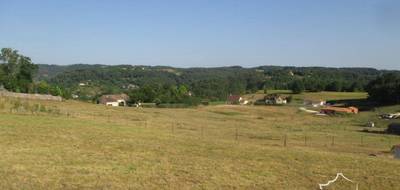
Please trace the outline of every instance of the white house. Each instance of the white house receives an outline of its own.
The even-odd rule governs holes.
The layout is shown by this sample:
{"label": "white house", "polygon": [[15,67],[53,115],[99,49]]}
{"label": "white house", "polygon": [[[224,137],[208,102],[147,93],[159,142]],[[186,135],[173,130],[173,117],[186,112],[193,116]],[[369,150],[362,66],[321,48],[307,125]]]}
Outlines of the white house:
{"label": "white house", "polygon": [[128,99],[129,101],[129,96],[125,94],[121,94],[119,95],[104,95],[99,98],[99,103],[102,104],[109,106],[126,106]]}

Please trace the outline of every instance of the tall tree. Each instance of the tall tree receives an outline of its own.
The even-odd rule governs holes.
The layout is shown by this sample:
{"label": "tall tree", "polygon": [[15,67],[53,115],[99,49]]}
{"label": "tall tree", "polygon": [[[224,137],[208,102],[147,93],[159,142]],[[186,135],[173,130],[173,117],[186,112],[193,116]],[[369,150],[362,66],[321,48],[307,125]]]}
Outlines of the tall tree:
{"label": "tall tree", "polygon": [[6,89],[13,91],[20,92],[33,92],[33,78],[38,69],[37,65],[33,64],[30,58],[23,55],[19,54],[17,50],[14,50],[10,48],[2,48],[0,55],[0,59],[2,63],[0,69],[2,70],[0,73],[1,75],[0,80]]}
{"label": "tall tree", "polygon": [[390,73],[379,77],[377,77],[377,79],[372,81],[367,85],[366,89],[369,95],[369,99],[376,101],[383,104],[399,104],[400,102],[400,74]]}
{"label": "tall tree", "polygon": [[304,84],[302,80],[294,80],[290,85],[290,91],[291,89],[294,94],[298,94],[302,93],[305,89]]}

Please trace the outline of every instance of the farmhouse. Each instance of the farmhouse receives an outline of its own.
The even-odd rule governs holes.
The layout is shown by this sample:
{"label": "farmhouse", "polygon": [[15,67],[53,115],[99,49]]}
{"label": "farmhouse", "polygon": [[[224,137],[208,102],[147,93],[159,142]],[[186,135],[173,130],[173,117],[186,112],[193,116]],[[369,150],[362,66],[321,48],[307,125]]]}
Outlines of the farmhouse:
{"label": "farmhouse", "polygon": [[287,103],[287,102],[286,98],[285,98],[278,94],[271,94],[264,97],[265,104],[276,105],[282,105]]}
{"label": "farmhouse", "polygon": [[244,99],[244,98],[239,95],[229,95],[227,99],[227,104],[247,104],[248,102],[248,101]]}
{"label": "farmhouse", "polygon": [[344,113],[348,113],[357,114],[358,112],[358,108],[354,107],[350,107],[346,108],[342,107],[336,107],[328,106],[330,107],[322,108],[320,112],[324,114],[329,114]]}
{"label": "farmhouse", "polygon": [[125,94],[121,94],[119,95],[104,95],[100,97],[98,103],[103,104],[109,106],[126,106],[126,102],[129,100],[129,96]]}
{"label": "farmhouse", "polygon": [[396,144],[398,145],[394,145],[391,150],[392,154],[393,152],[394,158],[399,159],[400,159],[400,144]]}
{"label": "farmhouse", "polygon": [[387,128],[386,132],[392,134],[400,135],[400,123],[393,123],[389,124],[388,128]]}

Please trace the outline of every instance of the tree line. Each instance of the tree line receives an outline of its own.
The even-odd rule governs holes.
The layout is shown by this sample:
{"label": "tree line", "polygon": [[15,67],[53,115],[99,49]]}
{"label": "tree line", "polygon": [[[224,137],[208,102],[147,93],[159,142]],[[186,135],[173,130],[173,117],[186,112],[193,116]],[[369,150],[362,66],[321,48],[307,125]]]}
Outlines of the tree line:
{"label": "tree line", "polygon": [[130,102],[131,104],[147,102],[154,103],[157,105],[162,104],[185,104],[190,106],[194,106],[200,103],[201,99],[192,95],[191,93],[185,85],[178,85],[180,86],[173,85],[169,85],[163,84],[165,85],[146,85],[141,88],[129,91],[128,94],[130,98]]}
{"label": "tree line", "polygon": [[[243,68],[238,66],[228,67],[206,68],[178,68],[158,66],[153,67],[149,66],[115,65],[116,66],[104,65],[75,65],[69,66],[39,65],[39,77],[47,81],[51,84],[65,87],[73,93],[78,94],[81,98],[88,99],[104,94],[125,92],[132,94],[137,93],[137,88],[152,88],[160,97],[165,91],[163,87],[176,88],[183,85],[196,97],[213,101],[223,101],[231,94],[242,94],[255,92],[259,90],[278,89],[283,90],[288,89],[296,93],[300,93],[306,91],[316,92],[321,91],[333,91],[344,92],[365,91],[368,83],[383,74],[389,72],[368,68],[335,68],[313,67],[294,67],[264,66],[252,68]],[[52,71],[59,74],[46,78]],[[78,84],[83,82],[89,84],[81,87]]]}

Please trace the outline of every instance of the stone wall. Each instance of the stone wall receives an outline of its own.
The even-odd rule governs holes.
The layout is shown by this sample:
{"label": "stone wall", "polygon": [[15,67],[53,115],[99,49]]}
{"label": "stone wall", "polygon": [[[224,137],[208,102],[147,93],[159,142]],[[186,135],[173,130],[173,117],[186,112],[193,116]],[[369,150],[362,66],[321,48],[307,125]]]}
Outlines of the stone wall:
{"label": "stone wall", "polygon": [[58,101],[62,101],[62,97],[58,96],[47,95],[39,94],[35,94],[17,93],[5,91],[0,91],[0,96],[9,97],[20,98],[24,99],[41,100]]}

